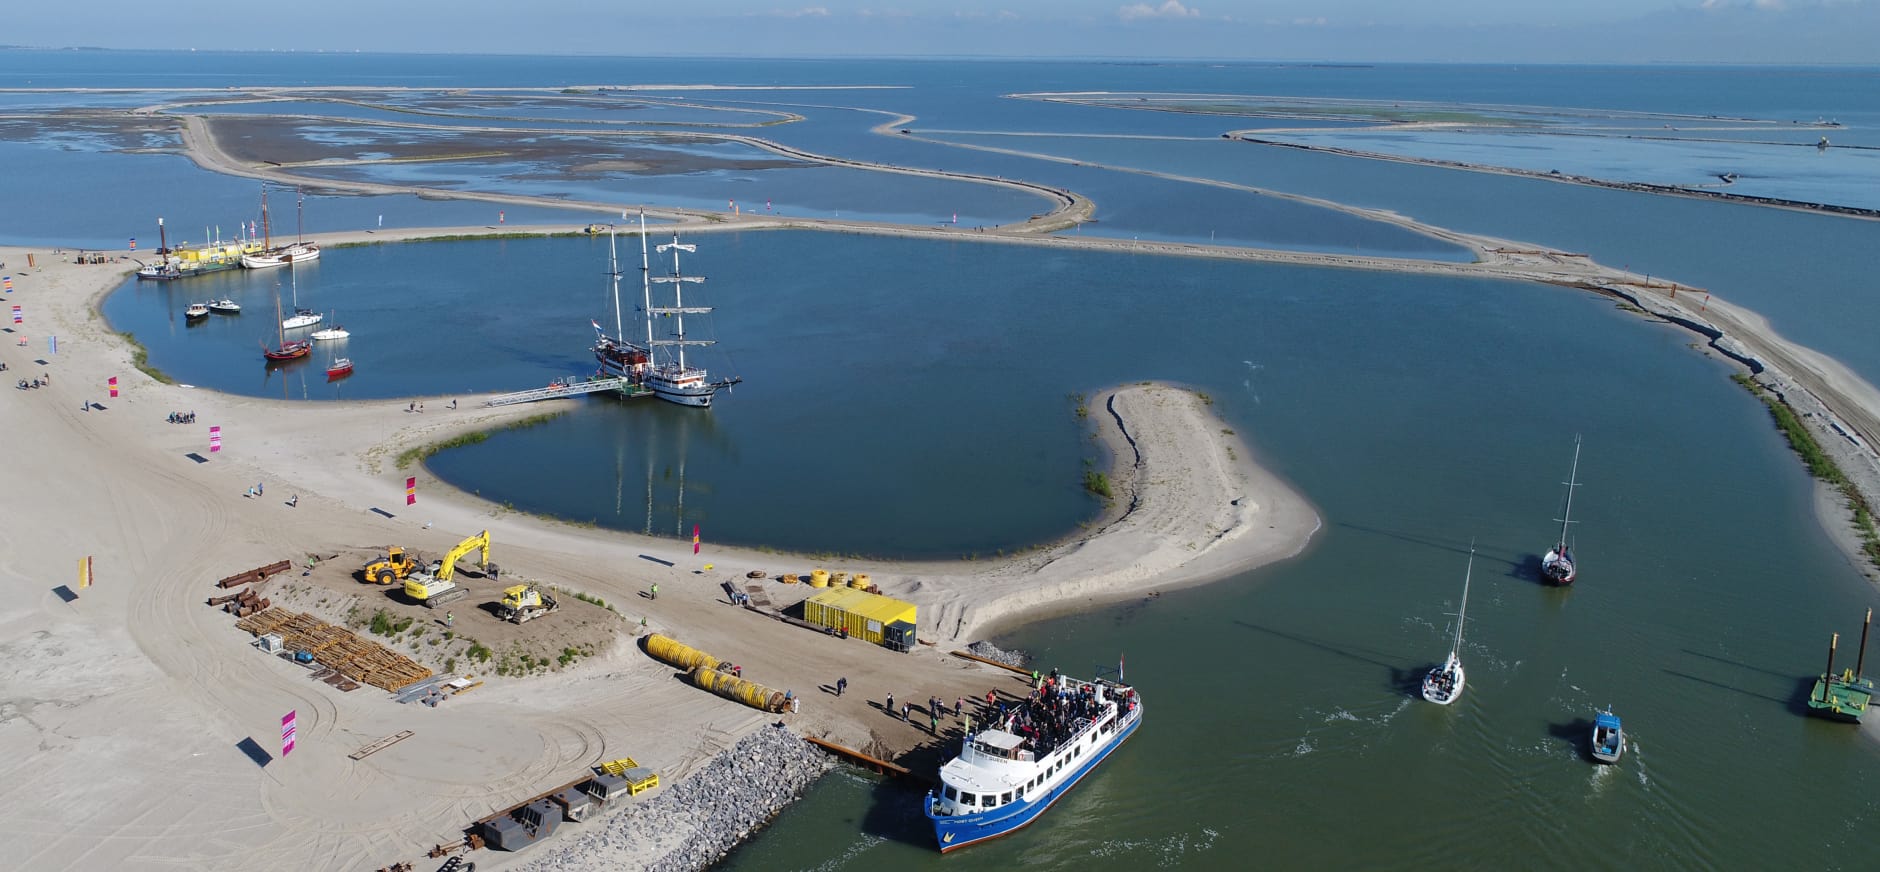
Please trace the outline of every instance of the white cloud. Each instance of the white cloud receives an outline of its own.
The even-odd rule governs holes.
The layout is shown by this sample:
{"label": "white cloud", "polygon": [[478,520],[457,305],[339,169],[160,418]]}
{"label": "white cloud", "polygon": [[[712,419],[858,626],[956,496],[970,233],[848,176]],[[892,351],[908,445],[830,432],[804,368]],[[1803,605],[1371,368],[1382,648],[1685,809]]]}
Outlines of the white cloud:
{"label": "white cloud", "polygon": [[791,10],[777,10],[769,13],[773,16],[790,18],[811,17],[827,17],[831,14],[826,7],[814,6]]}
{"label": "white cloud", "polygon": [[1125,21],[1150,18],[1191,18],[1200,16],[1200,10],[1187,7],[1178,0],[1167,0],[1159,6],[1153,6],[1148,3],[1138,3],[1120,7],[1117,13],[1118,17]]}

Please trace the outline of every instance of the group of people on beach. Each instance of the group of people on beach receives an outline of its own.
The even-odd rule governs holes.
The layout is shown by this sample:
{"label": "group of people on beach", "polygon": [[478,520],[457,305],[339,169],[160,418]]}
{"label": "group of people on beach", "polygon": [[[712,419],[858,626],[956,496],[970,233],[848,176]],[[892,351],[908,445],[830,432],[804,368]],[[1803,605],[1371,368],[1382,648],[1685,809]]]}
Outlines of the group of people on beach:
{"label": "group of people on beach", "polygon": [[193,410],[188,412],[173,412],[169,414],[167,421],[173,424],[193,424],[196,418],[196,414]]}

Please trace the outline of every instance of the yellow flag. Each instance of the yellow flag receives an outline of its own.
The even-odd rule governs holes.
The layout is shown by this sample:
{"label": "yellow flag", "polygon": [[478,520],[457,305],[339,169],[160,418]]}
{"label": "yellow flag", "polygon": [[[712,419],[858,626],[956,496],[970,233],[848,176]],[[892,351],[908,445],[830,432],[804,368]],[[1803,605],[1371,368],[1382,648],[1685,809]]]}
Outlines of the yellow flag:
{"label": "yellow flag", "polygon": [[78,588],[83,589],[90,587],[92,577],[92,559],[89,555],[78,560]]}
{"label": "yellow flag", "polygon": [[704,570],[708,571],[713,570],[714,564],[708,563],[703,566]]}

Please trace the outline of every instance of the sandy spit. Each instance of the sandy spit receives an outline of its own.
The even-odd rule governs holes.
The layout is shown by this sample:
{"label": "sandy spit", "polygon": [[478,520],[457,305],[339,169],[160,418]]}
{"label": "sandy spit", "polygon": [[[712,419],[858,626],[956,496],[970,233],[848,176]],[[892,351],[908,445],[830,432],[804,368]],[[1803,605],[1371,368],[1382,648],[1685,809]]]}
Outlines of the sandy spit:
{"label": "sandy spit", "polygon": [[[1119,455],[1114,472],[1117,512],[1076,538],[1003,562],[847,566],[923,607],[923,635],[941,643],[906,654],[804,631],[725,604],[717,583],[753,570],[806,572],[809,559],[711,546],[700,559],[683,543],[564,525],[502,510],[418,472],[420,503],[405,507],[400,451],[556,406],[482,408],[472,395],[338,403],[276,402],[157,382],[131,366],[132,350],[95,312],[134,264],[76,265],[47,249],[0,248],[25,318],[0,346],[9,378],[50,375],[49,387],[0,393],[10,458],[0,471],[10,510],[0,533],[0,743],[0,790],[21,868],[379,868],[456,839],[468,822],[572,779],[597,762],[631,754],[677,785],[773,717],[697,691],[636,649],[629,637],[658,630],[747,666],[746,677],[806,699],[788,728],[893,757],[935,742],[926,727],[886,717],[880,699],[977,696],[1016,677],[947,656],[946,650],[994,625],[1237,574],[1298,552],[1320,522],[1305,499],[1252,463],[1250,452],[1194,394],[1169,385],[1129,385],[1093,399],[1092,414]],[[217,578],[277,560],[338,553],[354,561],[391,542],[437,553],[480,529],[489,529],[508,579],[539,579],[617,602],[626,643],[545,678],[511,679],[480,673],[486,684],[437,708],[397,704],[369,688],[341,694],[292,664],[257,653],[230,617],[203,604]],[[361,241],[500,230],[448,228],[327,237]],[[480,609],[458,608],[456,633],[488,632],[495,619]],[[72,596],[79,558],[91,556],[97,584]],[[281,717],[297,713],[298,747],[281,756]],[[359,760],[348,755],[406,729],[413,737]],[[805,586],[769,585],[780,605],[806,595]],[[169,411],[196,411],[197,425],[166,424]],[[222,427],[224,450],[208,452],[208,426]],[[510,858],[482,853],[478,865],[501,868]],[[556,614],[526,625],[553,634]],[[663,586],[657,602],[639,596],[655,581]],[[835,678],[848,678],[848,694],[834,696]]]}

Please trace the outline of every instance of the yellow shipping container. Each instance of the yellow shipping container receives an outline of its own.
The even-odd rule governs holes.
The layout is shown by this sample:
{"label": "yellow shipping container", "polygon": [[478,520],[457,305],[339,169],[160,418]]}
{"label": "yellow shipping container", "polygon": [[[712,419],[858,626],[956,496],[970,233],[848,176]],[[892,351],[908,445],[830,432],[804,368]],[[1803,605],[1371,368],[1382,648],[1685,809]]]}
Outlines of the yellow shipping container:
{"label": "yellow shipping container", "polygon": [[887,644],[887,626],[900,621],[910,626],[916,625],[917,608],[914,604],[853,588],[834,588],[809,598],[804,604],[805,619],[814,625],[835,629],[846,629],[848,634],[878,644]]}

